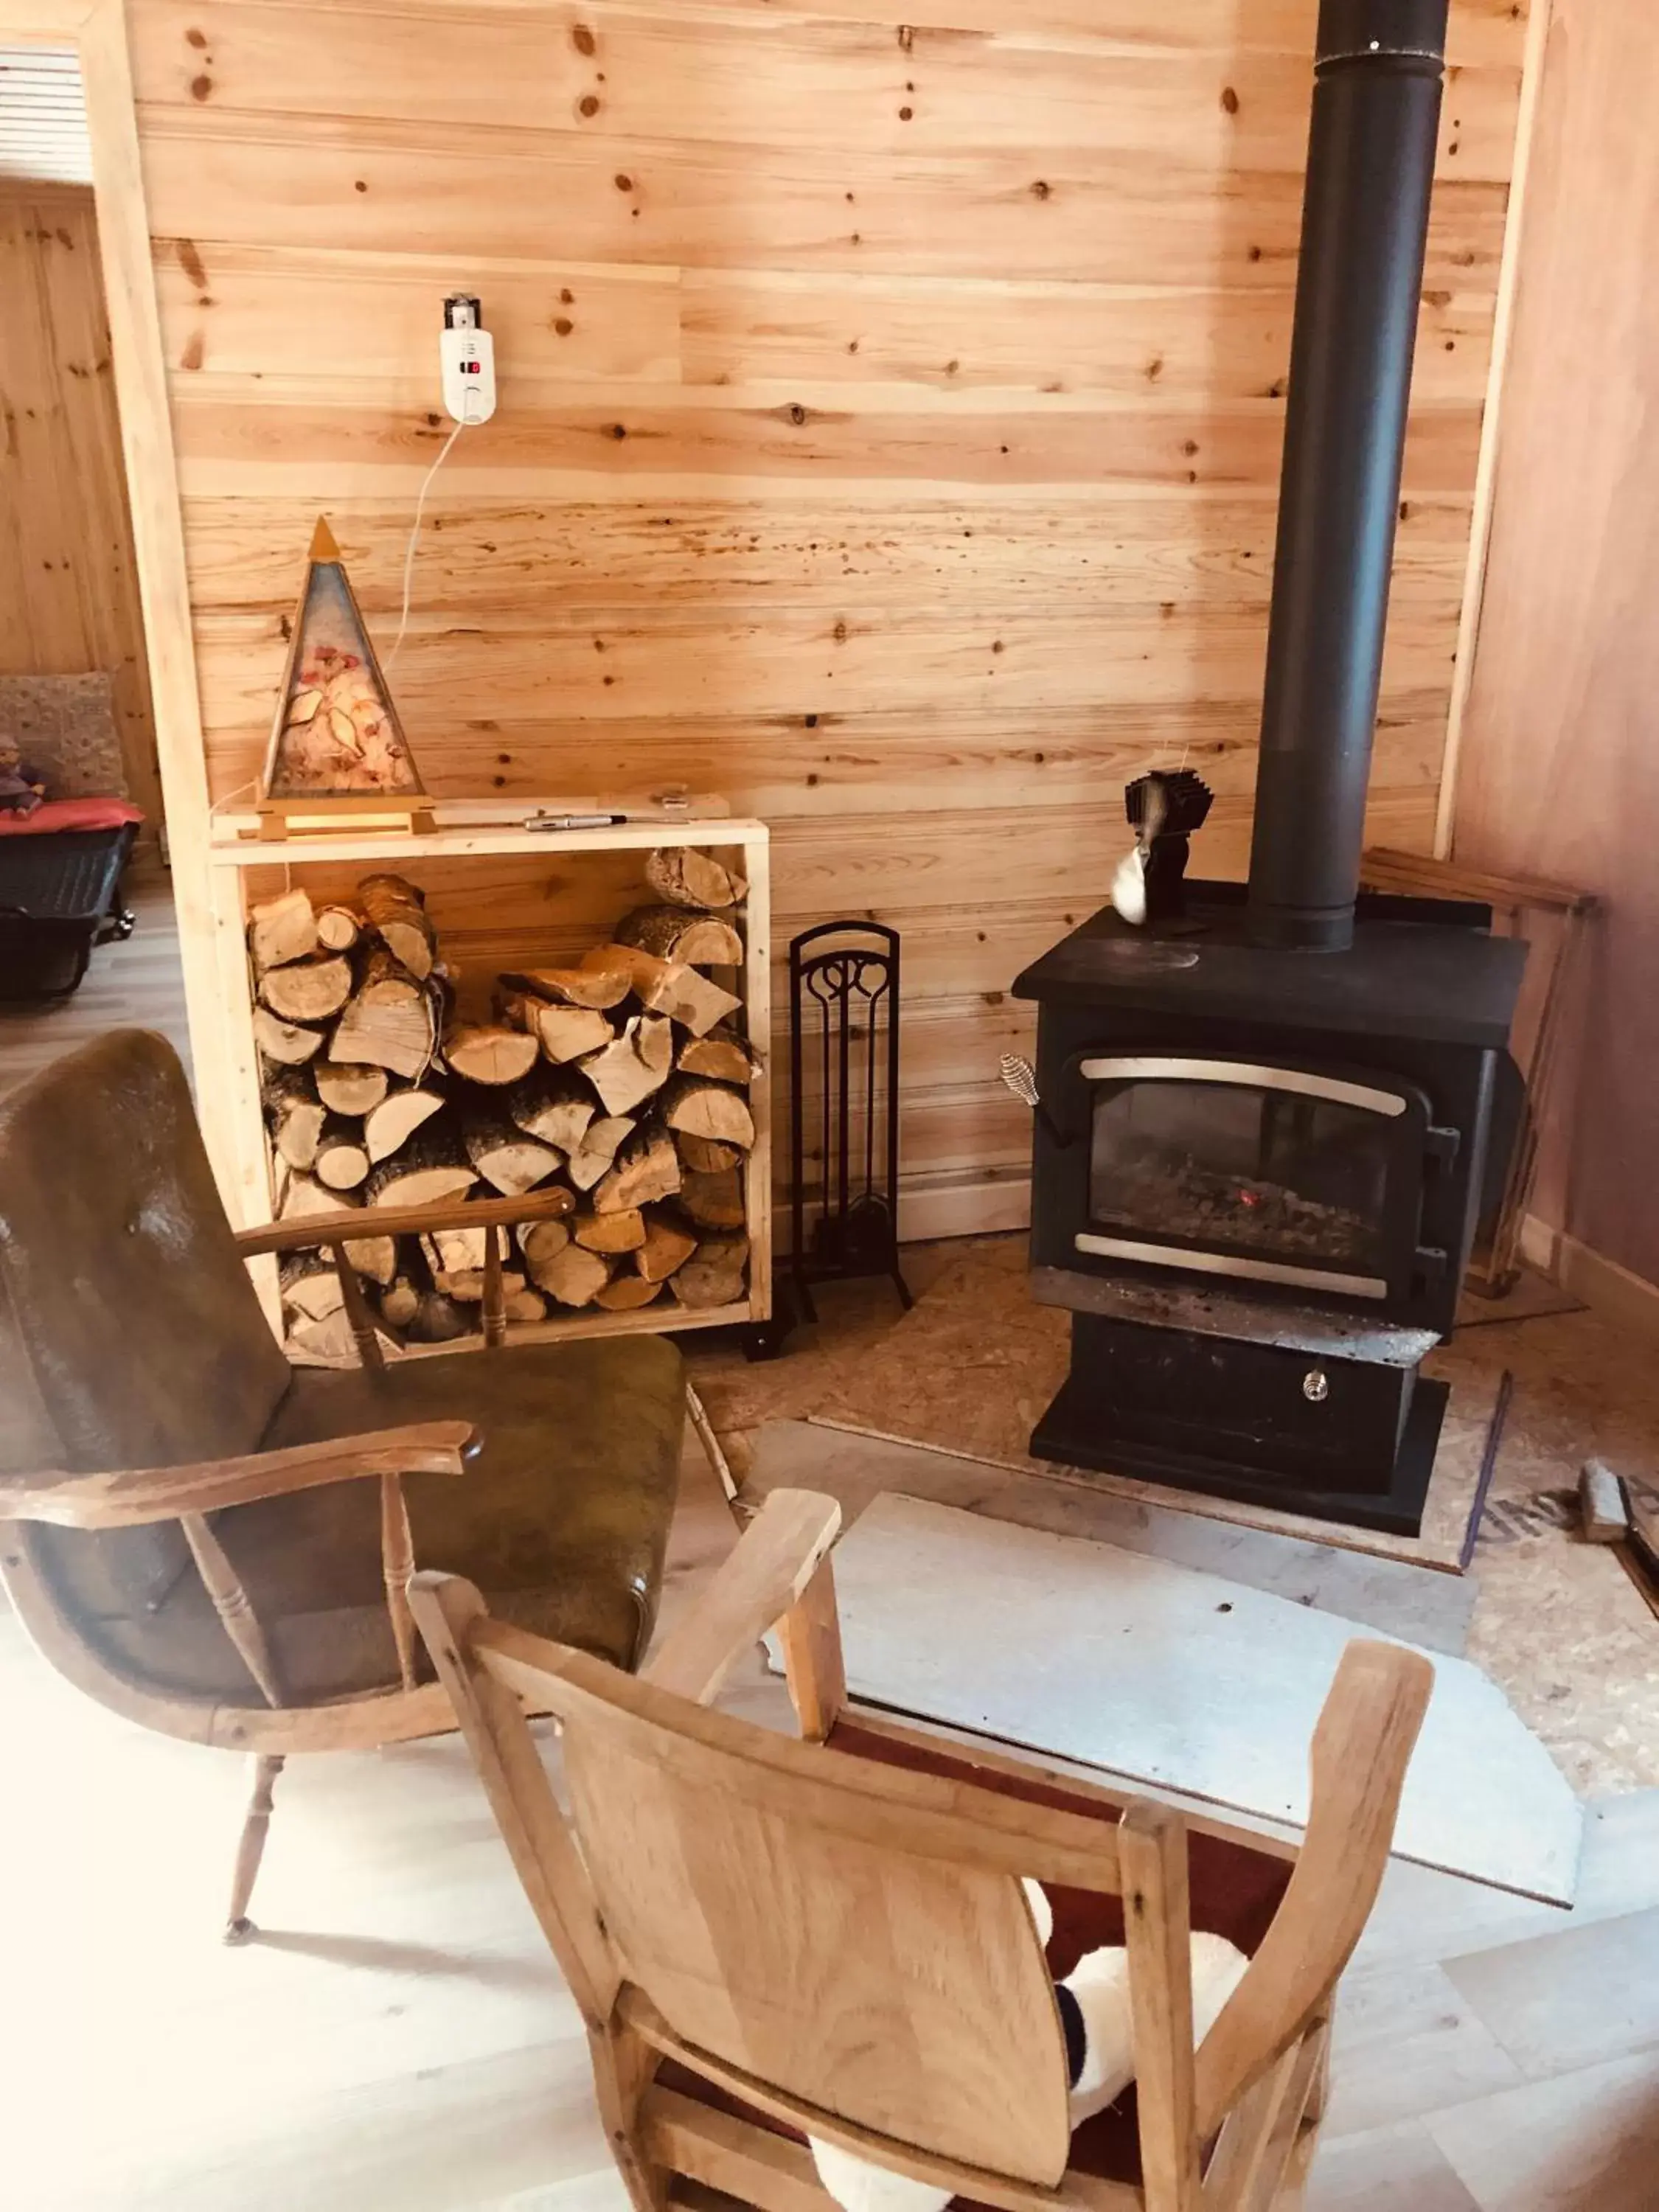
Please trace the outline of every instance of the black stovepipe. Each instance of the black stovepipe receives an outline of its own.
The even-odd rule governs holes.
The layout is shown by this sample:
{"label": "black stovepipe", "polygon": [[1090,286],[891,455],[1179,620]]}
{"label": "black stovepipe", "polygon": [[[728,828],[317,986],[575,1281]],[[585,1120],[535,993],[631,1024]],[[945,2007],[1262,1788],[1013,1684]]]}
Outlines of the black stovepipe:
{"label": "black stovepipe", "polygon": [[1321,0],[1249,879],[1249,931],[1261,944],[1339,951],[1351,944],[1439,115],[1448,0]]}

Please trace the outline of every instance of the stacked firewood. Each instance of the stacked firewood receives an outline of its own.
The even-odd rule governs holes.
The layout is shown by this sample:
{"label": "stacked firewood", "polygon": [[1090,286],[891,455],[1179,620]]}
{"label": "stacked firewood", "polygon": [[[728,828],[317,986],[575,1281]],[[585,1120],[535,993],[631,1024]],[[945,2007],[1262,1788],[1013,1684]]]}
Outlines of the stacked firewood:
{"label": "stacked firewood", "polygon": [[[657,902],[639,906],[574,965],[526,969],[499,977],[487,1020],[458,1018],[455,988],[418,888],[396,873],[365,876],[350,902],[320,905],[297,888],[253,908],[247,933],[257,998],[255,1028],[280,1218],[361,1206],[365,1234],[348,1249],[391,1335],[417,1342],[443,1342],[480,1327],[487,1232],[465,1229],[416,1237],[376,1235],[374,1210],[556,1191],[568,1200],[519,1229],[502,1274],[508,1322],[535,1322],[585,1307],[625,1313],[669,1295],[687,1309],[715,1309],[742,1298],[748,1273],[744,1171],[757,1133],[748,1092],[757,1066],[744,1031],[741,1001],[707,971],[737,968],[744,957],[737,916],[746,885],[717,860],[686,848],[653,852],[644,871]],[[348,1358],[351,1332],[331,1261],[319,1251],[285,1261],[280,1286],[290,1349],[312,1358]]]}

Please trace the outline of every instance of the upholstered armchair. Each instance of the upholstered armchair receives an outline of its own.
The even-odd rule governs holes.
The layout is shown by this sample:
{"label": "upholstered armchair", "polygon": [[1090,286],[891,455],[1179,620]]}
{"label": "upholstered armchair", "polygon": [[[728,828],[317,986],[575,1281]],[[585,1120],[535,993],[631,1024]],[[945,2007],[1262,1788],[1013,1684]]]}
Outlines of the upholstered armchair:
{"label": "upholstered armchair", "polygon": [[[412,1628],[404,1588],[417,1564],[457,1571],[487,1591],[497,1616],[632,1669],[654,1625],[687,1395],[680,1353],[664,1338],[645,1334],[385,1363],[349,1265],[341,1268],[363,1366],[356,1370],[292,1369],[275,1340],[246,1262],[287,1246],[334,1245],[363,1231],[361,1212],[234,1232],[219,1201],[179,1060],[159,1036],[125,1030],[73,1054],[0,1103],[0,1578],[37,1647],[76,1686],[122,1714],[166,1733],[255,1754],[254,1787],[233,1885],[228,1936],[244,1937],[276,1777],[289,1753],[382,1745],[451,1729],[454,1715]],[[377,1230],[487,1226],[498,1282],[497,1234],[545,1202],[526,1198],[386,1215]]]}

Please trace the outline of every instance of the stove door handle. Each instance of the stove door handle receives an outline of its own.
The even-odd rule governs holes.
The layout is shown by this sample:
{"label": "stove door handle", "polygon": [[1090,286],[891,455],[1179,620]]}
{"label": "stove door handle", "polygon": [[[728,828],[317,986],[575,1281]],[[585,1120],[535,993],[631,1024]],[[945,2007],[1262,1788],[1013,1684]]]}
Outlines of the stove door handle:
{"label": "stove door handle", "polygon": [[1049,1139],[1060,1149],[1067,1148],[1077,1140],[1074,1133],[1062,1131],[1054,1121],[1040,1098],[1032,1063],[1022,1056],[1011,1054],[1001,1054],[999,1064],[1000,1080],[1010,1092],[1033,1110],[1037,1121]]}

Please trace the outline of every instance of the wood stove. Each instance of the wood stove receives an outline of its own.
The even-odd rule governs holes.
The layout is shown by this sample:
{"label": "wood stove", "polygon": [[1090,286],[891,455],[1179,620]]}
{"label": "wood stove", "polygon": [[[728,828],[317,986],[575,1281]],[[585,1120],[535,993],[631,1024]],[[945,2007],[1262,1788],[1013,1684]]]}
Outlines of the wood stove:
{"label": "wood stove", "polygon": [[1072,1373],[1031,1438],[1036,1454],[1397,1531],[1419,1527],[1447,1392],[1419,1373],[1422,1358],[1450,1328],[1485,1185],[1493,1130],[1513,1123],[1517,1080],[1506,1050],[1525,949],[1490,935],[1486,908],[1358,893],[1359,859],[1439,101],[1448,0],[1322,0],[1249,884],[1172,883],[1167,865],[1143,927],[1104,908],[1024,972],[1012,988],[1039,1004],[1031,1246],[1034,1294],[1073,1310]]}

